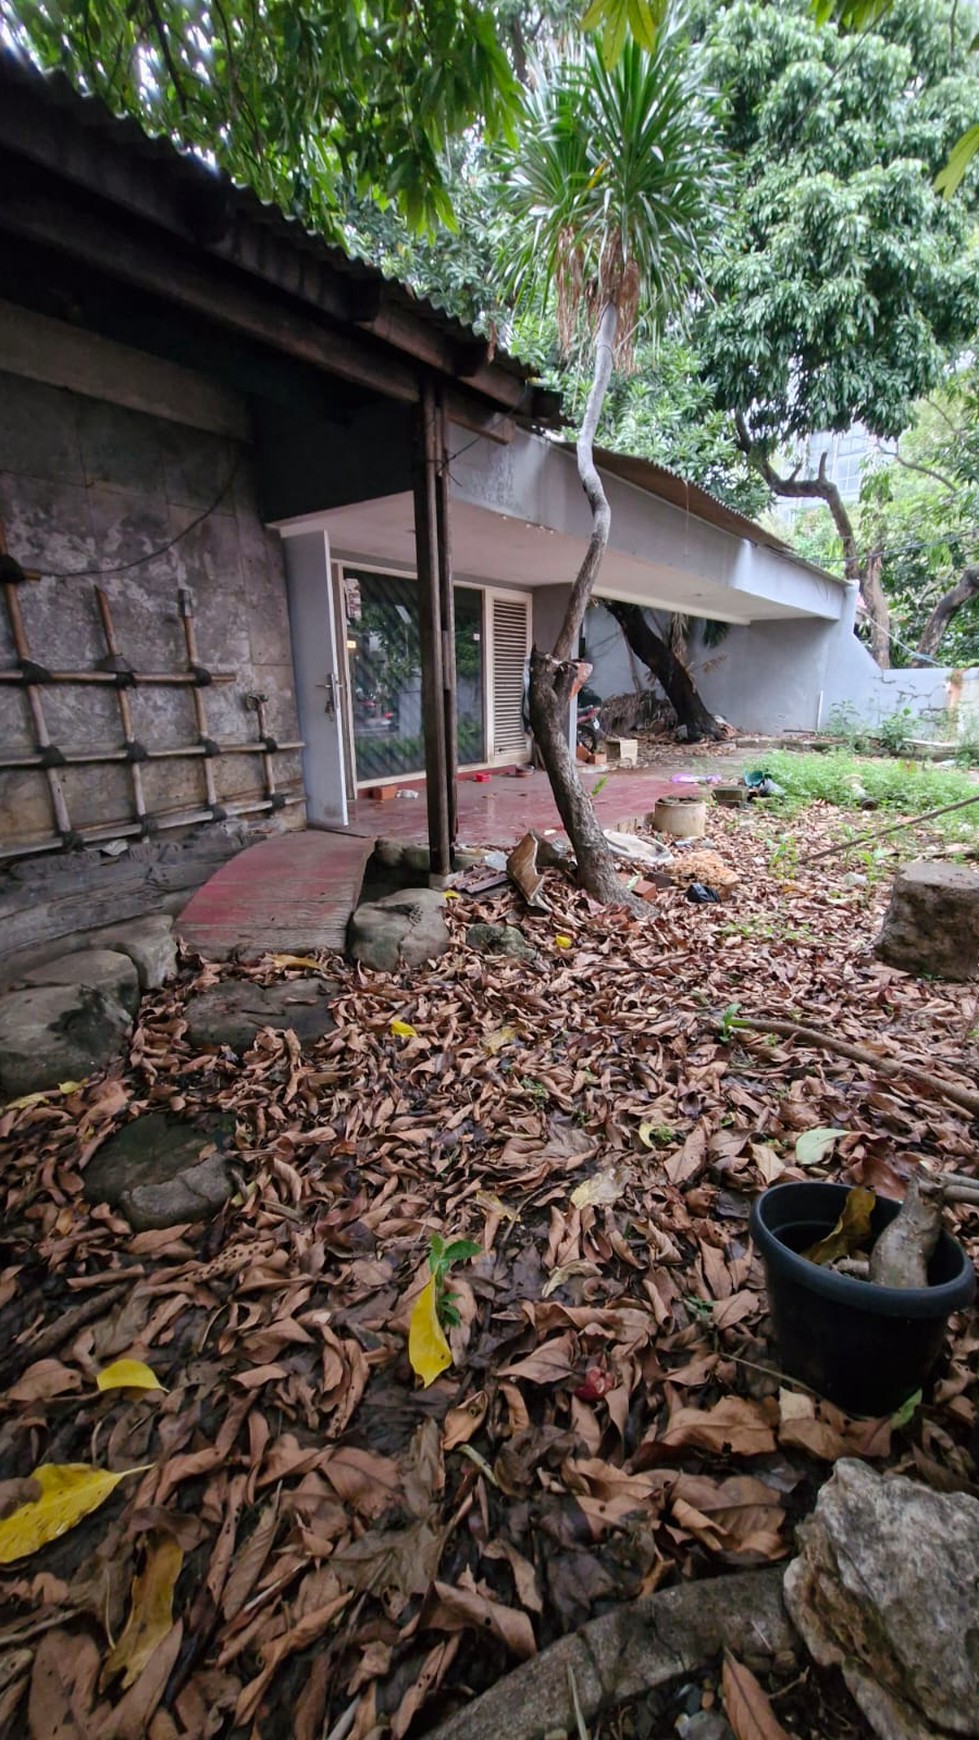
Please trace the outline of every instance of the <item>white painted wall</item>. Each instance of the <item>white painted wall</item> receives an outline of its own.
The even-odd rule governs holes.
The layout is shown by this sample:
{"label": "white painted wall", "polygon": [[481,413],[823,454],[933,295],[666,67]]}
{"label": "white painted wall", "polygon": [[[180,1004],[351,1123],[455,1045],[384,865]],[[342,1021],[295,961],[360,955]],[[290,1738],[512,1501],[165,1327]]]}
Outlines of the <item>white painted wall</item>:
{"label": "white painted wall", "polygon": [[[939,668],[880,670],[866,648],[851,632],[856,595],[849,591],[845,617],[835,624],[812,619],[758,621],[747,627],[732,627],[718,648],[704,648],[695,629],[691,642],[691,671],[707,705],[740,730],[770,733],[827,729],[837,708],[848,708],[852,720],[873,726],[905,707],[944,730],[943,715],[950,697],[949,670]],[[594,685],[603,696],[632,691],[635,685],[625,641],[613,619],[599,604],[586,615],[586,654],[595,666]],[[960,730],[979,717],[979,672],[967,673],[963,680]]]}

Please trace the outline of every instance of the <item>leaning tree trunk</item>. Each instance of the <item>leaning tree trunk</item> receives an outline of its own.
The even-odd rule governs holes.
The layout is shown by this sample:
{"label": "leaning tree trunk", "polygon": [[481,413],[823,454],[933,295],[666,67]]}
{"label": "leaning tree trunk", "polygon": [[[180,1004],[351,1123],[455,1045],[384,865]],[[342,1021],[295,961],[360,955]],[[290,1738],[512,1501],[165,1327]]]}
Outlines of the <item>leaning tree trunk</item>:
{"label": "leaning tree trunk", "polygon": [[593,456],[594,438],[611,375],[618,310],[609,304],[602,313],[597,334],[593,379],[577,443],[578,472],[592,515],[592,532],[587,549],[572,588],[562,626],[550,656],[534,648],[530,661],[529,698],[530,722],[561,818],[574,849],[580,885],[602,903],[622,902],[626,898],[613,855],[600,826],[590,797],[584,792],[568,741],[567,716],[576,677],[576,653],[582,624],[608,542],[611,512]]}
{"label": "leaning tree trunk", "polygon": [[882,552],[873,549],[868,555],[859,574],[860,589],[866,609],[870,633],[870,648],[872,655],[880,667],[885,670],[890,668],[890,614],[881,579],[883,563]]}
{"label": "leaning tree trunk", "polygon": [[650,626],[641,607],[637,604],[605,600],[605,607],[618,623],[629,647],[642,661],[663,688],[677,715],[679,724],[686,728],[688,741],[719,740],[724,736],[724,728],[711,713],[699,695],[688,670]]}
{"label": "leaning tree trunk", "polygon": [[931,613],[922,632],[912,664],[917,666],[926,664],[934,658],[946,629],[960,609],[979,594],[979,567],[971,566],[964,569],[961,577],[957,584],[944,594]]}

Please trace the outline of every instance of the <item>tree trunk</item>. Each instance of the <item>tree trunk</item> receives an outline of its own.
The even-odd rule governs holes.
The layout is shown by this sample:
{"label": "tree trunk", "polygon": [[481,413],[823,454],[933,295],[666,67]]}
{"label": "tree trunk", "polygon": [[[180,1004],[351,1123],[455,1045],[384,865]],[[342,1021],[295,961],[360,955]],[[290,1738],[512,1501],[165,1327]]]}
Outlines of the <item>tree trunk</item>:
{"label": "tree trunk", "polygon": [[530,663],[528,699],[531,725],[561,818],[574,849],[580,885],[603,903],[624,902],[626,898],[612,854],[597,819],[591,799],[582,788],[568,740],[566,721],[576,674],[576,654],[582,624],[608,542],[611,512],[593,456],[594,438],[611,375],[617,320],[617,309],[609,304],[602,313],[597,333],[593,379],[577,443],[578,472],[592,515],[592,530],[587,549],[573,585],[563,622],[550,656],[534,648]]}
{"label": "tree trunk", "polygon": [[776,472],[765,452],[752,438],[742,413],[734,412],[734,418],[738,441],[742,451],[765,480],[772,492],[787,499],[803,500],[817,498],[823,500],[830,512],[842,544],[846,578],[857,583],[871,629],[871,651],[882,669],[890,668],[889,612],[880,579],[880,556],[876,551],[865,563],[861,562],[851,520],[836,484],[827,477],[825,452],[821,455],[817,475],[799,478],[797,468],[788,479]]}
{"label": "tree trunk", "polygon": [[724,729],[710,712],[699,695],[688,671],[650,626],[642,608],[637,604],[605,600],[605,607],[618,623],[629,647],[642,661],[661,685],[676,712],[679,724],[687,729],[687,741],[720,740],[724,735]]}
{"label": "tree trunk", "polygon": [[955,616],[964,605],[979,594],[979,567],[971,566],[965,569],[956,585],[943,595],[928,618],[919,641],[913,666],[922,666],[934,658],[944,633]]}
{"label": "tree trunk", "polygon": [[870,628],[870,651],[881,669],[890,669],[890,619],[889,610],[881,581],[883,559],[880,550],[872,550],[863,566],[861,578],[861,591]]}

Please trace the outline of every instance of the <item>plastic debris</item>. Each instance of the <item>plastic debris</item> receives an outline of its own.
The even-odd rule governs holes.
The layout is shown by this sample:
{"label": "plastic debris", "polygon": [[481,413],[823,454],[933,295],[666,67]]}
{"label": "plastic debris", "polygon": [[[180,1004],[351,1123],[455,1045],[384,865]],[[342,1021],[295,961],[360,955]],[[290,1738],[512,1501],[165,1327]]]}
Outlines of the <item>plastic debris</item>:
{"label": "plastic debris", "polygon": [[695,881],[688,885],[686,895],[688,901],[699,904],[719,903],[721,897],[714,889],[703,883]]}

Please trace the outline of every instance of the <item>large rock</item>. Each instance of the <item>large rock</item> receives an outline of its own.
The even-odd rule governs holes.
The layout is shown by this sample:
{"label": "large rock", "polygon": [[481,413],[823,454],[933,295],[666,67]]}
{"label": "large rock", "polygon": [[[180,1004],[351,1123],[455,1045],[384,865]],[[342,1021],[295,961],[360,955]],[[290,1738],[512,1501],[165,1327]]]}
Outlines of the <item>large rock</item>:
{"label": "large rock", "polygon": [[126,954],[105,948],[84,950],[60,957],[25,974],[24,983],[30,986],[49,986],[88,987],[99,990],[134,1015],[139,1003],[139,984],[136,966]]}
{"label": "large rock", "polygon": [[174,918],[168,914],[158,913],[135,919],[125,924],[99,933],[99,944],[115,949],[128,956],[138,973],[140,987],[144,990],[160,988],[174,977],[177,971],[177,951],[174,933]]}
{"label": "large rock", "polygon": [[62,1081],[83,1079],[106,1064],[121,1048],[131,1027],[129,1013],[112,997],[94,986],[71,984],[31,988],[9,993],[0,999],[0,1091],[6,1099],[55,1087]]}
{"label": "large rock", "polygon": [[900,869],[895,878],[889,907],[874,951],[886,964],[916,974],[926,974],[942,979],[962,981],[972,978],[979,963],[979,869],[940,861],[915,861]]}
{"label": "large rock", "polygon": [[802,1553],[787,1569],[784,1585],[786,1605],[810,1652],[820,1665],[839,1665],[853,1694],[881,1740],[936,1740],[951,1735],[979,1736],[979,1502],[964,1494],[940,1494],[903,1477],[886,1479],[856,1460],[841,1460],[820,1493],[814,1514],[799,1530]]}
{"label": "large rock", "polygon": [[278,1032],[293,1030],[302,1045],[315,1041],[334,1029],[335,1023],[329,1002],[339,989],[338,983],[317,976],[264,985],[245,980],[227,980],[193,996],[187,1001],[188,1039],[196,1046],[225,1045],[240,1054],[251,1047],[259,1030],[266,1027]]}
{"label": "large rock", "polygon": [[466,935],[467,945],[481,953],[491,956],[506,957],[535,961],[540,958],[537,951],[517,926],[492,924],[477,922],[468,927]]}
{"label": "large rock", "polygon": [[106,1141],[89,1162],[84,1174],[84,1196],[90,1203],[106,1203],[120,1211],[137,1231],[202,1221],[216,1214],[235,1187],[222,1155],[234,1132],[231,1119],[216,1119],[200,1124],[183,1121],[166,1112],[154,1112],[133,1120]]}
{"label": "large rock", "polygon": [[409,888],[358,907],[351,916],[348,933],[348,952],[351,959],[380,971],[395,972],[403,965],[416,966],[438,956],[448,948],[450,940],[444,917],[444,898],[440,891],[423,888]]}

